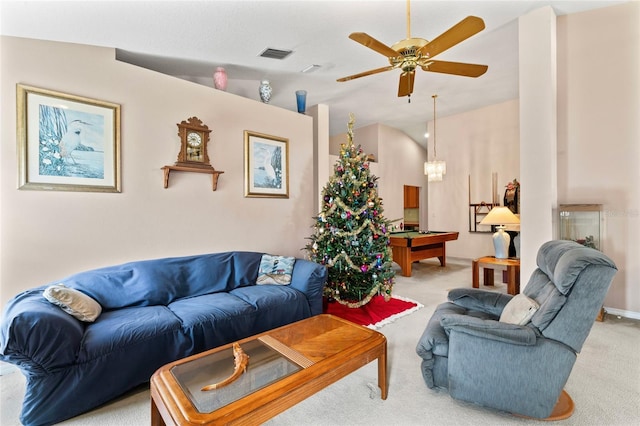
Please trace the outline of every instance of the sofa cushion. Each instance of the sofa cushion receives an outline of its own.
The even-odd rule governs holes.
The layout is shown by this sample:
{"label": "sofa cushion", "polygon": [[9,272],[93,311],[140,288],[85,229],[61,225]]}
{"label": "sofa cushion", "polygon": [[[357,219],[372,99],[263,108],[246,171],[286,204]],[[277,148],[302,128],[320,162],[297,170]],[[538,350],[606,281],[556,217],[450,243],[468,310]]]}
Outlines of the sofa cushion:
{"label": "sofa cushion", "polygon": [[75,288],[92,297],[106,310],[117,309],[130,306],[142,306],[167,305],[173,301],[185,297],[195,296],[217,292],[225,292],[241,286],[254,285],[262,253],[246,252],[226,252],[219,253],[131,262],[125,264],[102,268],[73,275],[61,281],[68,287]]}
{"label": "sofa cushion", "polygon": [[153,306],[149,307],[132,307],[111,311],[104,312],[98,321],[87,326],[84,335],[82,345],[78,354],[77,363],[84,363],[106,357],[115,352],[131,352],[146,348],[145,350],[165,349],[167,341],[171,341],[172,350],[183,347],[178,353],[185,353],[184,340],[181,336],[181,324],[178,318],[165,306]]}
{"label": "sofa cushion", "polygon": [[519,325],[524,325],[528,323],[539,308],[539,306],[537,302],[523,294],[516,294],[505,306],[501,314],[499,321],[501,322]]}
{"label": "sofa cushion", "polygon": [[191,351],[195,353],[210,349],[248,336],[252,334],[256,308],[229,293],[216,293],[199,296],[180,299],[169,304],[168,308],[179,320],[184,333],[188,335],[193,344]]}
{"label": "sofa cushion", "polygon": [[[256,286],[252,287],[244,287],[233,290],[229,293],[254,307],[261,316],[278,318],[277,317],[283,318],[276,321],[281,322],[287,317],[291,316],[296,310],[304,317],[312,316],[308,303],[306,303],[306,296],[300,291],[290,287],[276,286]],[[284,312],[278,312],[283,310],[283,307],[287,307]]]}
{"label": "sofa cushion", "polygon": [[262,286],[243,287],[233,290],[229,293],[256,308],[252,317],[254,321],[253,326],[254,334],[262,332],[313,316],[309,305],[306,301],[306,296],[297,289],[287,286],[260,285]]}
{"label": "sofa cushion", "polygon": [[50,302],[58,306],[64,311],[81,321],[88,322],[94,322],[102,312],[100,304],[90,297],[79,291],[71,288],[67,288],[64,284],[59,283],[46,288],[43,293],[43,297]]}
{"label": "sofa cushion", "polygon": [[295,261],[295,257],[276,256],[264,254],[261,259],[257,280],[257,284],[265,284],[286,285],[290,284]]}

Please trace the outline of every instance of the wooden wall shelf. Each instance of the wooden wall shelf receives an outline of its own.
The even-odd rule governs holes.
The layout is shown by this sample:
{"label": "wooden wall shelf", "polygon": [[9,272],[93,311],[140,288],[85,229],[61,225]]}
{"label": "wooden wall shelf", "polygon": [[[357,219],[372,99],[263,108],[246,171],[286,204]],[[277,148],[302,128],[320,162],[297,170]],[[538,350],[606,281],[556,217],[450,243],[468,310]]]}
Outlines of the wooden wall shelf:
{"label": "wooden wall shelf", "polygon": [[171,171],[191,172],[211,174],[212,176],[212,190],[216,192],[218,180],[220,174],[225,173],[222,171],[216,171],[213,167],[209,168],[207,167],[199,167],[177,166],[169,166],[167,165],[162,168],[164,171],[164,189],[168,188],[169,184],[169,179]]}

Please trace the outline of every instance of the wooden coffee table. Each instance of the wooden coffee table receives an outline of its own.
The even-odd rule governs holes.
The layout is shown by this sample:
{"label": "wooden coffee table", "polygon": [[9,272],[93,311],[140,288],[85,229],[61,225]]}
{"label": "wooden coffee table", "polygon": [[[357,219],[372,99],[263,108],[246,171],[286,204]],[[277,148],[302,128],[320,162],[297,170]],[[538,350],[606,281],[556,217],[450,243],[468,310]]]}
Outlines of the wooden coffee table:
{"label": "wooden coffee table", "polygon": [[216,390],[206,392],[200,391],[203,385],[214,383],[233,372],[232,343],[165,365],[155,372],[150,381],[152,426],[171,425],[256,424],[262,423],[374,360],[378,359],[378,385],[381,390],[381,399],[387,399],[386,355],[387,349],[385,336],[378,332],[331,315],[322,314],[238,341],[250,358],[247,370],[236,382]]}

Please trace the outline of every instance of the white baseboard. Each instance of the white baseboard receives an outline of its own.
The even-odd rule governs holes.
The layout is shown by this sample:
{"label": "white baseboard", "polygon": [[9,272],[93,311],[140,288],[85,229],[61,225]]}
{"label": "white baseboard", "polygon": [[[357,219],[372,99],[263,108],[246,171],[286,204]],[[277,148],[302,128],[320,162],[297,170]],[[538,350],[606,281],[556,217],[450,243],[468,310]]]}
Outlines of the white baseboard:
{"label": "white baseboard", "polygon": [[608,307],[604,307],[606,313],[613,315],[621,316],[627,318],[633,319],[640,320],[640,313],[636,312],[618,309]]}

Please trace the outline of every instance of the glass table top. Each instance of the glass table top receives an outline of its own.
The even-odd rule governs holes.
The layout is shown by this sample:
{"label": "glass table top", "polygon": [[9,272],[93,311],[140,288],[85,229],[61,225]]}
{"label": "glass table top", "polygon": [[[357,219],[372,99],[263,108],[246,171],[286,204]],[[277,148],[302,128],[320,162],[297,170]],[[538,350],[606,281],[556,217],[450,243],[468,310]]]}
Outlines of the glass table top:
{"label": "glass table top", "polygon": [[259,340],[253,340],[241,344],[241,348],[249,357],[249,361],[246,371],[238,379],[223,387],[208,391],[201,391],[202,387],[222,381],[234,373],[234,356],[231,348],[172,367],[170,372],[198,412],[203,413],[209,413],[244,397],[264,387],[296,372],[303,368]]}

